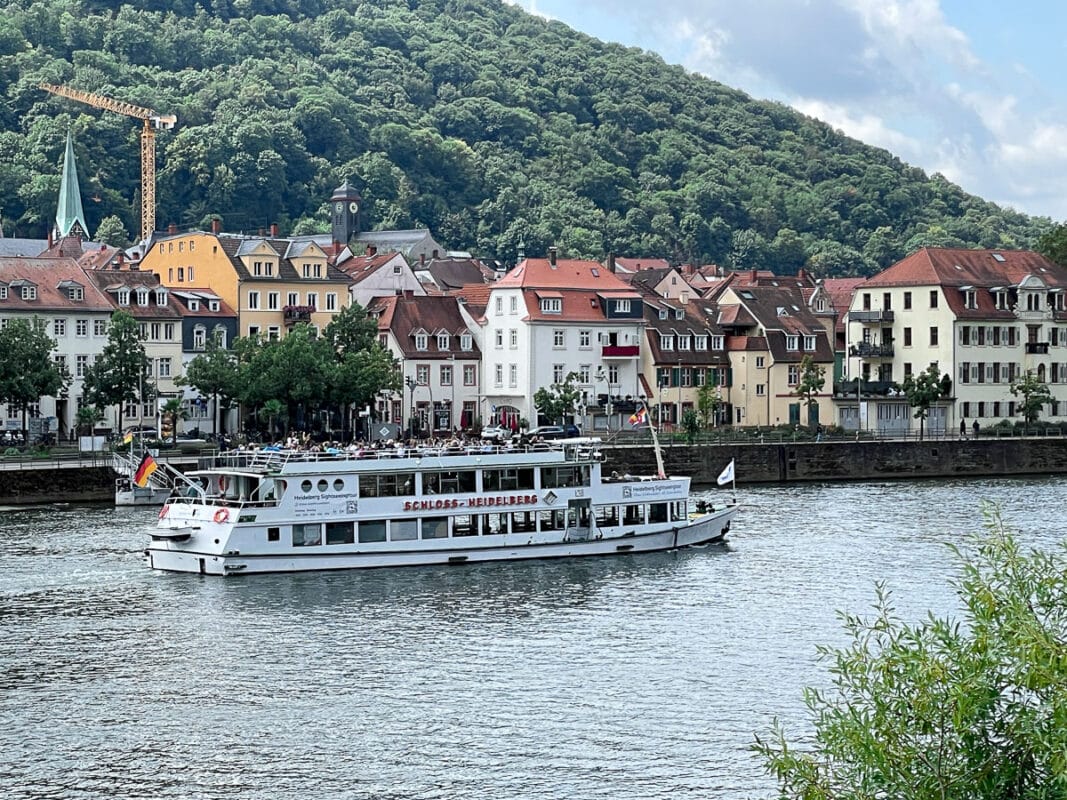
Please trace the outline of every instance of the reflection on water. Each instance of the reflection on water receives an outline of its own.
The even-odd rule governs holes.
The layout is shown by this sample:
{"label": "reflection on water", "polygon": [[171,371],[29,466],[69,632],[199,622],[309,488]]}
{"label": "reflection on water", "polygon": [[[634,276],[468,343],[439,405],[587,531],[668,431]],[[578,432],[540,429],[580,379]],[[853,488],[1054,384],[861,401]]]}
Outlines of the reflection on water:
{"label": "reflection on water", "polygon": [[956,602],[946,581],[953,568],[946,546],[979,526],[979,500],[996,499],[1029,543],[1047,544],[1064,536],[1060,519],[1067,483],[1053,479],[850,484],[765,487],[738,492],[745,505],[729,545],[682,552],[580,560],[214,579],[150,572],[140,560],[155,510],[45,507],[4,512],[0,533],[0,732],[0,795],[6,798],[63,797],[477,798],[524,797],[642,798],[771,796],[773,786],[747,752],[753,734],[779,715],[792,730],[806,730],[800,689],[827,682],[814,645],[844,641],[835,611],[868,609],[876,580],[888,579],[901,614],[948,613]]}

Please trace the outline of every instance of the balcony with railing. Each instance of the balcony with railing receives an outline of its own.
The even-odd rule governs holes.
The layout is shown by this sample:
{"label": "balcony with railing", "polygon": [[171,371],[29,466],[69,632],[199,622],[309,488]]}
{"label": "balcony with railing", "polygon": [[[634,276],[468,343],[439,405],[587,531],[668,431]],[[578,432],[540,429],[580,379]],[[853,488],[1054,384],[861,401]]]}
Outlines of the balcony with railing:
{"label": "balcony with railing", "polygon": [[1049,355],[1049,342],[1029,342],[1025,344],[1025,352],[1029,355]]}
{"label": "balcony with railing", "polygon": [[851,346],[849,352],[851,357],[857,357],[869,359],[892,359],[894,356],[894,349],[892,344],[876,344],[868,342],[862,342]]}
{"label": "balcony with railing", "polygon": [[894,322],[894,311],[887,309],[885,310],[858,310],[849,312],[849,320],[853,322]]}
{"label": "balcony with railing", "polygon": [[639,345],[604,345],[602,348],[602,358],[637,358],[640,354],[640,349]]}
{"label": "balcony with railing", "polygon": [[309,323],[311,320],[311,316],[316,310],[315,306],[305,305],[288,305],[283,308],[283,316],[285,325],[293,325],[301,323]]}

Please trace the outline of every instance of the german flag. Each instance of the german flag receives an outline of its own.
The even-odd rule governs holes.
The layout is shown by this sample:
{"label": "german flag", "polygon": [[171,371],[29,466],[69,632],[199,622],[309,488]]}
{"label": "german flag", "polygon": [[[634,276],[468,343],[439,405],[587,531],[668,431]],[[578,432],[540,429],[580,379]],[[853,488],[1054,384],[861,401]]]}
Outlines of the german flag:
{"label": "german flag", "polygon": [[142,488],[148,485],[149,480],[151,476],[158,468],[158,463],[150,454],[146,453],[142,459],[134,475],[133,480],[135,485]]}

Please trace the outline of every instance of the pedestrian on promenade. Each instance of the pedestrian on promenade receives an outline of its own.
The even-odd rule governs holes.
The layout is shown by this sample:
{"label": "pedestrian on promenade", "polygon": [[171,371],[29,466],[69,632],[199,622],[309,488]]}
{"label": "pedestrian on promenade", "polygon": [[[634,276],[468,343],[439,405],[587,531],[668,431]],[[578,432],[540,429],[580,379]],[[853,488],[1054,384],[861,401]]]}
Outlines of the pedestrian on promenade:
{"label": "pedestrian on promenade", "polygon": [[980,427],[979,423],[977,419],[975,419],[972,425],[974,438],[978,439]]}
{"label": "pedestrian on promenade", "polygon": [[961,419],[960,426],[960,439],[966,439],[967,428],[966,424],[965,419]]}

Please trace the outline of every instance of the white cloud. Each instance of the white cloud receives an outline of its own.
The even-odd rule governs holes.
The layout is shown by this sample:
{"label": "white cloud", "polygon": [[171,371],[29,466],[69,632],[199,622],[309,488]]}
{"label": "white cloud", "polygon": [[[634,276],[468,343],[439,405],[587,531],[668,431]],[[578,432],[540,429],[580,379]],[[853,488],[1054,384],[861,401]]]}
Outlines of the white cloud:
{"label": "white cloud", "polygon": [[850,136],[872,145],[884,148],[903,158],[921,152],[921,145],[918,140],[890,127],[882,117],[872,113],[857,113],[852,109],[815,99],[801,99],[793,102],[792,106],[803,113],[821,120]]}

